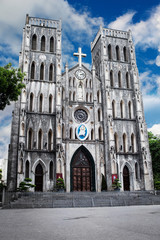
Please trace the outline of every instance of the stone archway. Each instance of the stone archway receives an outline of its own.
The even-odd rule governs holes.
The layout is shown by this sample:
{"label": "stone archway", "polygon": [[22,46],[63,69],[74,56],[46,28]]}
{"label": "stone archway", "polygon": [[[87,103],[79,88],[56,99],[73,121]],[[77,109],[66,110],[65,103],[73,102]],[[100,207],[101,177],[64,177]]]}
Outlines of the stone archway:
{"label": "stone archway", "polygon": [[95,167],[92,155],[90,153],[84,146],[81,146],[74,154],[72,158],[71,165],[71,191],[94,191],[95,189]]}
{"label": "stone archway", "polygon": [[42,193],[43,189],[43,169],[41,164],[40,163],[36,166],[35,173],[35,182],[36,188],[35,186],[35,191],[41,191]]}
{"label": "stone archway", "polygon": [[123,169],[123,185],[124,191],[130,191],[130,175],[128,167],[125,165]]}

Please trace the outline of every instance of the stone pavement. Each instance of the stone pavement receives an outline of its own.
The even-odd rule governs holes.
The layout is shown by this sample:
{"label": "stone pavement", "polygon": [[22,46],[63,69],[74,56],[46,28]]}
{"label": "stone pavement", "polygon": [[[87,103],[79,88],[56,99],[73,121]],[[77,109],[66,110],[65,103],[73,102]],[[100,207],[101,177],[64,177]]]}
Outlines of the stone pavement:
{"label": "stone pavement", "polygon": [[156,206],[139,206],[121,207],[85,208],[63,208],[41,209],[0,209],[0,239],[3,240],[53,240],[105,240],[160,240],[160,206]]}

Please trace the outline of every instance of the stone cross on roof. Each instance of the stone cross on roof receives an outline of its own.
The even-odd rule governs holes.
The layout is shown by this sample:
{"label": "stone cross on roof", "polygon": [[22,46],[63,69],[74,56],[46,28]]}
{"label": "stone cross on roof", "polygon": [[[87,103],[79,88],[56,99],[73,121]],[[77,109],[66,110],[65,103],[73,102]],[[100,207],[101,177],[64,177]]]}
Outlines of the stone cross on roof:
{"label": "stone cross on roof", "polygon": [[86,57],[87,55],[82,53],[81,48],[78,48],[78,53],[74,53],[73,56],[78,56],[79,66],[80,68],[82,65],[82,57]]}

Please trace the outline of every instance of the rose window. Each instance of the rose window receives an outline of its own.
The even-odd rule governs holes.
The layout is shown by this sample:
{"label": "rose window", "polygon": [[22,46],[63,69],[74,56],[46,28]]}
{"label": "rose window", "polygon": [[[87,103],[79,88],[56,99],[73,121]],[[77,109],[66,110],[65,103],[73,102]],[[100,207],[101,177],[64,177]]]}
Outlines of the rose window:
{"label": "rose window", "polygon": [[88,115],[86,111],[82,109],[79,109],[74,112],[74,117],[77,121],[79,123],[85,122],[87,120],[88,116]]}

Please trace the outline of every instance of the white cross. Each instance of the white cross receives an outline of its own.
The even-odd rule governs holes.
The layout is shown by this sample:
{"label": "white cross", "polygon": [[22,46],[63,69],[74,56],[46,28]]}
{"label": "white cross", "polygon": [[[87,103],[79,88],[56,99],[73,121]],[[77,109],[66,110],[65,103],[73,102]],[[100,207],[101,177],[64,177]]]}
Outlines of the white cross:
{"label": "white cross", "polygon": [[78,56],[79,66],[80,68],[82,65],[82,57],[86,57],[87,55],[82,53],[81,48],[78,48],[78,53],[74,53],[73,56]]}

